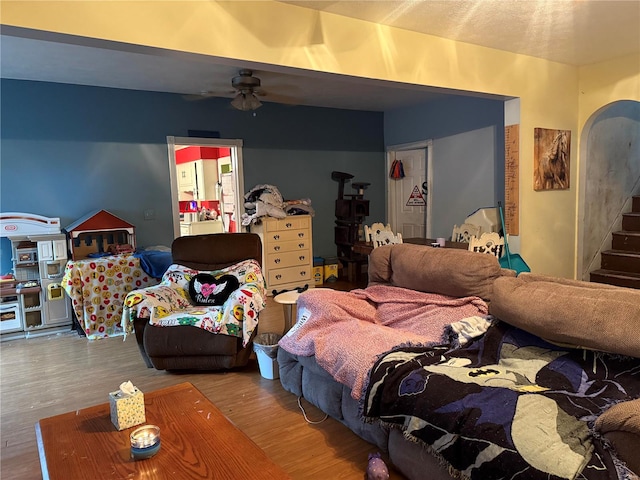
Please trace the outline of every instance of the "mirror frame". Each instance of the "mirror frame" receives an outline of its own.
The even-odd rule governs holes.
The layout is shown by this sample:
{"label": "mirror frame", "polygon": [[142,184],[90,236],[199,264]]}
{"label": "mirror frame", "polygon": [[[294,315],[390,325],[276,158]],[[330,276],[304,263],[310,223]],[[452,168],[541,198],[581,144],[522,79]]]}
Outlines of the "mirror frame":
{"label": "mirror frame", "polygon": [[244,181],[242,151],[243,141],[239,139],[218,139],[191,137],[183,137],[167,136],[168,156],[170,178],[171,196],[171,203],[174,233],[174,238],[180,237],[180,223],[177,181],[176,162],[176,147],[186,147],[190,146],[205,147],[226,147],[231,149],[231,162],[234,173],[236,171],[234,198],[235,210],[236,232],[241,232],[241,214],[244,210]]}

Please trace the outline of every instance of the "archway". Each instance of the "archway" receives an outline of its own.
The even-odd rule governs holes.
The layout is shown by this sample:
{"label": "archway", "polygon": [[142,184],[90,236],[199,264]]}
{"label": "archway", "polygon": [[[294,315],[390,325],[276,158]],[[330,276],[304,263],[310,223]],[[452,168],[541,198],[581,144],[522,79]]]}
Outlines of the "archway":
{"label": "archway", "polygon": [[621,229],[622,213],[630,211],[631,196],[640,194],[640,102],[626,100],[612,103],[601,108],[590,117],[583,129],[579,154],[580,162],[577,239],[577,278],[588,281],[590,272],[600,267],[600,253],[611,248],[611,233]]}

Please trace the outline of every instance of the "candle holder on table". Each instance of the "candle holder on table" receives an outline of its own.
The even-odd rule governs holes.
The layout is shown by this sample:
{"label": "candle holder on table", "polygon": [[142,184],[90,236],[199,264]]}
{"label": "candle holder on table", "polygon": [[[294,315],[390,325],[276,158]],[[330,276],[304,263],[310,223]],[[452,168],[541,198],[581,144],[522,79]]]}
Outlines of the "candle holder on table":
{"label": "candle holder on table", "polygon": [[152,457],[159,451],[161,445],[160,436],[160,427],[153,425],[146,425],[136,429],[130,434],[131,456],[134,460],[140,460]]}

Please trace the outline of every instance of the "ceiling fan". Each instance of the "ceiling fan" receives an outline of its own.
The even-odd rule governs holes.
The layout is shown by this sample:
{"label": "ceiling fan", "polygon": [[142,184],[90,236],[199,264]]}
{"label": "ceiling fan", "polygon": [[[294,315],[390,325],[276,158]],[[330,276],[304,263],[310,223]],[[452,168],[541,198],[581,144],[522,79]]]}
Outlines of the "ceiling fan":
{"label": "ceiling fan", "polygon": [[186,100],[193,101],[201,100],[212,97],[227,97],[234,95],[230,105],[234,108],[243,111],[250,111],[258,109],[263,104],[257,97],[266,97],[271,101],[277,103],[293,105],[298,105],[299,102],[297,98],[278,93],[278,91],[283,91],[290,92],[300,88],[298,82],[291,83],[287,76],[275,76],[271,73],[263,72],[269,76],[269,93],[261,88],[261,79],[255,76],[253,70],[247,69],[240,69],[237,75],[231,78],[231,85],[232,89],[224,89],[204,90],[197,94],[182,95]]}
{"label": "ceiling fan", "polygon": [[244,69],[240,69],[238,76],[233,77],[232,82],[232,86],[237,92],[235,98],[231,101],[231,105],[235,108],[242,111],[249,111],[254,110],[262,106],[262,104],[256,96],[265,94],[260,90],[261,80],[257,77],[253,77],[253,70]]}

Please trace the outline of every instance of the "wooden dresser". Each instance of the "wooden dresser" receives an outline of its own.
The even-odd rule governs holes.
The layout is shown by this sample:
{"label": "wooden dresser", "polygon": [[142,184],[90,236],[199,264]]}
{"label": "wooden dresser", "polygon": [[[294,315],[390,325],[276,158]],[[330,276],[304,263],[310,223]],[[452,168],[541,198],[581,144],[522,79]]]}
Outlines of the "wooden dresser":
{"label": "wooden dresser", "polygon": [[259,234],[262,240],[263,256],[263,273],[266,281],[269,295],[285,290],[289,290],[307,285],[312,288],[314,284],[313,277],[312,224],[310,215],[298,215],[280,219],[269,217],[264,217],[261,223],[250,227],[251,232]]}

